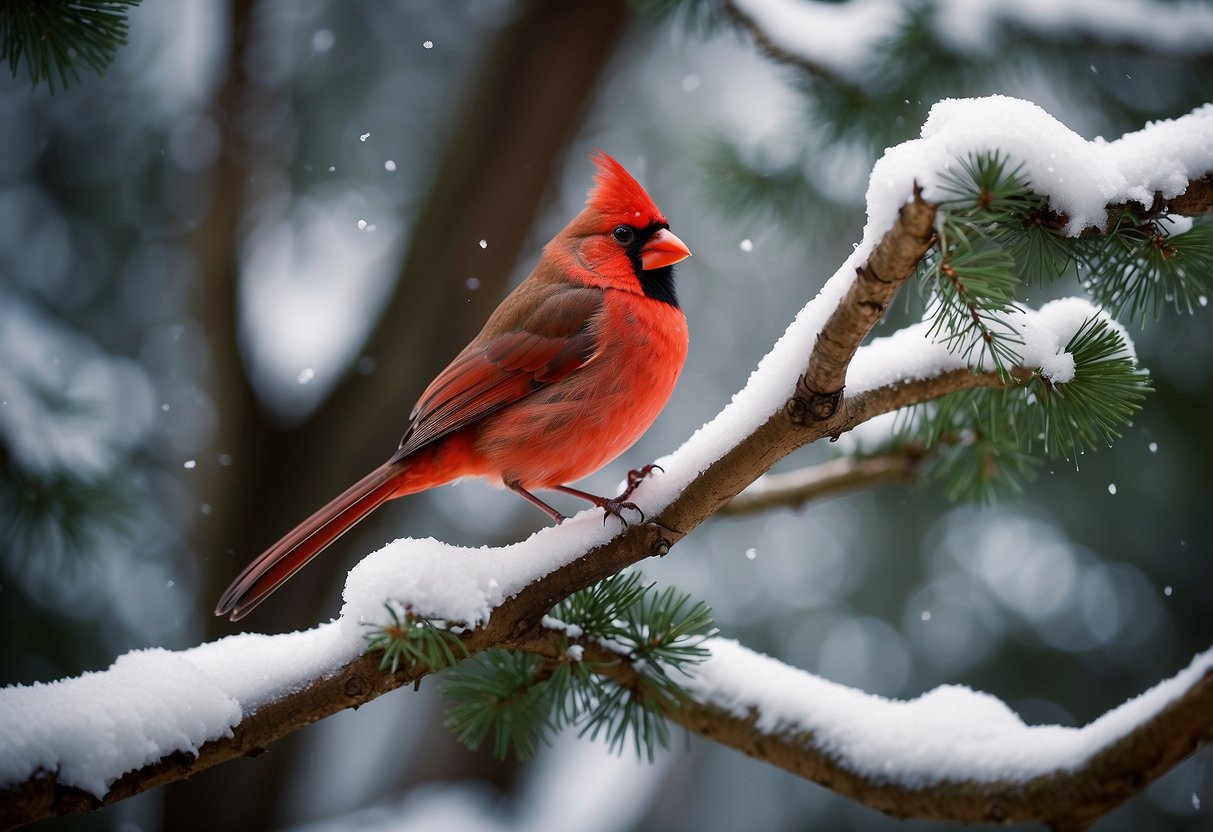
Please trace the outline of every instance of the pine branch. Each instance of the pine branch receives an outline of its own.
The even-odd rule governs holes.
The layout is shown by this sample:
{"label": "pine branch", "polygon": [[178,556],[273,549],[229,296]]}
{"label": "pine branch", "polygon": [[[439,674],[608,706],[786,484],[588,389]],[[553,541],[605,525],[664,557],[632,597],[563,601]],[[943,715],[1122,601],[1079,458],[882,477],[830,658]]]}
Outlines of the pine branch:
{"label": "pine branch", "polygon": [[[866,86],[880,89],[863,89],[852,80],[844,78],[824,60],[815,60],[811,54],[783,46],[734,0],[723,0],[724,16],[752,37],[757,48],[771,59],[802,72],[815,81],[824,82],[846,96],[856,99],[867,97],[873,101],[896,85],[905,83],[904,79],[888,77],[895,72],[911,77],[921,84],[923,77],[931,78],[955,72],[959,61],[967,61],[969,72],[992,59],[1005,60],[1005,50],[992,50],[991,55],[969,54],[952,44],[941,41],[932,19],[946,9],[941,3],[920,3],[908,10],[899,27],[880,43],[869,47],[868,63],[858,70],[874,81]],[[1004,40],[1014,38],[1024,46],[1033,48],[1037,59],[1055,54],[1060,46],[1097,48],[1148,55],[1174,56],[1179,53],[1170,45],[1130,36],[1109,28],[1096,11],[1072,17],[1068,26],[1058,26],[1045,15],[1038,26],[1024,26],[1027,21],[987,14],[987,24],[1005,31]],[[1183,56],[1195,62],[1205,62],[1213,53],[1213,43],[1206,39],[1201,45],[1188,45]],[[862,18],[862,10],[857,10],[853,24],[858,27]],[[1167,4],[1158,3],[1158,14]]]}
{"label": "pine branch", "polygon": [[[689,678],[689,668],[708,656],[704,643],[716,632],[708,606],[670,588],[659,592],[637,572],[614,576],[559,603],[544,620],[543,632],[557,634],[559,649],[542,660],[511,650],[490,650],[476,661],[464,663],[441,681],[441,691],[453,702],[446,725],[474,751],[492,734],[494,755],[503,758],[511,747],[519,758],[526,758],[556,730],[577,725],[582,735],[605,735],[612,750],[620,750],[630,736],[638,755],[653,760],[656,749],[670,744],[665,714],[686,698],[679,677]],[[599,662],[584,659],[586,643],[607,650],[610,662],[628,661],[638,671],[635,683],[626,687],[610,684],[594,672]]]}
{"label": "pine branch", "polygon": [[857,94],[861,91],[857,88],[844,82],[825,64],[813,61],[806,57],[784,49],[775,43],[766,31],[760,27],[754,19],[743,11],[731,0],[725,0],[723,6],[726,16],[740,28],[748,32],[761,52],[780,63],[796,68],[814,79],[835,85],[850,93]]}
{"label": "pine branch", "polygon": [[55,92],[56,76],[63,88],[80,81],[79,67],[102,75],[113,60],[118,47],[126,44],[128,31],[127,12],[141,0],[0,0],[0,61],[7,61],[12,77],[17,77],[19,63],[24,61],[32,86],[46,80],[51,93]]}
{"label": "pine branch", "polygon": [[432,673],[453,665],[466,655],[463,649],[463,643],[446,622],[399,612],[393,604],[384,604],[391,621],[388,625],[377,626],[367,621],[364,625],[373,628],[366,636],[368,652],[381,652],[380,669],[395,674],[402,668]]}
{"label": "pine branch", "polygon": [[[556,603],[650,556],[661,556],[783,457],[813,441],[838,434],[877,415],[976,387],[1003,387],[1023,380],[1019,374],[973,373],[965,368],[885,385],[846,397],[841,389],[848,362],[898,288],[912,274],[931,240],[936,207],[916,196],[905,204],[898,220],[876,246],[851,287],[826,323],[791,399],[691,481],[677,497],[649,523],[637,524],[522,589],[495,609],[486,624],[459,636],[468,656],[494,648],[525,649],[544,638],[543,617]],[[989,817],[993,804],[1009,819],[1011,810],[1041,819],[1033,793],[1050,806],[1065,805],[1063,817],[1098,816],[1138,791],[1210,736],[1206,717],[1212,708],[1213,685],[1207,677],[1166,712],[1133,732],[1142,742],[1123,742],[1108,750],[1090,767],[1080,790],[1072,779],[1033,784],[1027,797],[1008,786],[992,803],[958,786],[951,811],[940,793],[923,796],[822,769],[818,753],[802,738],[772,737],[756,729],[753,719],[733,718],[714,709],[682,708],[677,721],[699,732],[792,771],[808,776],[891,814],[920,817]],[[345,708],[355,707],[403,685],[419,682],[429,671],[420,663],[388,675],[380,669],[380,655],[368,654],[264,706],[233,727],[231,735],[207,742],[194,754],[176,753],[117,779],[102,802],[81,790],[58,783],[54,773],[45,772],[0,793],[0,825],[10,826],[50,816],[92,810],[166,783],[189,777],[226,760],[262,752],[272,741]]]}

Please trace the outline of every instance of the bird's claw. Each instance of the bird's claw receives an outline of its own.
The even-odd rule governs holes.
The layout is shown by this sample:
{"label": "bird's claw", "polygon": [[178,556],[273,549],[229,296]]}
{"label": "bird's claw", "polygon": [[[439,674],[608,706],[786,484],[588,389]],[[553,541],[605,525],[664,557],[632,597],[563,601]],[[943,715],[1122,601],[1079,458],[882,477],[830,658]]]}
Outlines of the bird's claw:
{"label": "bird's claw", "polygon": [[608,517],[615,516],[626,528],[629,524],[623,516],[622,512],[625,510],[633,510],[639,514],[641,523],[645,522],[645,514],[635,503],[618,498],[612,499],[603,499],[600,507],[604,510],[603,523],[605,527]]}
{"label": "bird's claw", "polygon": [[648,464],[639,469],[633,469],[628,472],[627,479],[627,486],[622,494],[616,500],[626,500],[637,487],[651,474],[654,469],[664,473],[664,468],[654,463]]}
{"label": "bird's claw", "polygon": [[629,524],[622,514],[623,510],[631,510],[637,512],[640,517],[639,523],[644,523],[646,518],[644,512],[634,503],[628,500],[630,496],[641,483],[655,470],[664,471],[658,464],[647,464],[641,468],[630,470],[627,475],[627,484],[623,492],[615,498],[603,500],[600,505],[604,510],[604,526],[608,516],[615,516],[625,527]]}

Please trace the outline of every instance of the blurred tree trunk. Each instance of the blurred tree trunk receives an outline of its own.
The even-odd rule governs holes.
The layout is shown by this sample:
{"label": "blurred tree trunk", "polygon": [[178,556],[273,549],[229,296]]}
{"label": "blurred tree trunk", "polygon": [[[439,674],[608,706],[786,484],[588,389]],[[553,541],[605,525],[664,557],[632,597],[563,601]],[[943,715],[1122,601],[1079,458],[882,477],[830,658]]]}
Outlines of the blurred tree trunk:
{"label": "blurred tree trunk", "polygon": [[[497,35],[455,118],[427,201],[417,221],[396,287],[362,353],[376,359],[378,370],[368,375],[348,374],[307,422],[287,431],[267,422],[244,370],[239,347],[238,289],[240,224],[259,170],[285,163],[268,148],[249,147],[240,129],[251,102],[270,93],[254,84],[241,68],[256,28],[254,0],[230,0],[231,46],[226,77],[213,108],[225,134],[225,150],[213,171],[215,194],[211,212],[194,239],[202,280],[197,312],[210,337],[212,356],[211,393],[220,417],[214,451],[231,455],[235,465],[201,480],[199,500],[214,507],[207,523],[198,525],[194,541],[201,565],[204,612],[242,565],[305,516],[393,451],[414,400],[429,379],[474,335],[502,295],[566,145],[575,134],[628,17],[622,0],[593,3],[530,0]],[[193,781],[168,787],[165,794],[165,829],[260,829],[272,826],[278,797],[297,737],[276,745],[268,757],[212,769]],[[339,551],[319,560],[292,581],[290,594],[260,607],[254,629],[272,631],[312,626],[321,602],[344,563]],[[509,777],[505,768],[485,771],[484,757],[457,750],[427,764],[427,775]],[[232,626],[208,616],[207,638],[234,632]],[[482,289],[469,297],[464,280],[475,273]],[[493,240],[487,251],[476,245],[480,238]]]}

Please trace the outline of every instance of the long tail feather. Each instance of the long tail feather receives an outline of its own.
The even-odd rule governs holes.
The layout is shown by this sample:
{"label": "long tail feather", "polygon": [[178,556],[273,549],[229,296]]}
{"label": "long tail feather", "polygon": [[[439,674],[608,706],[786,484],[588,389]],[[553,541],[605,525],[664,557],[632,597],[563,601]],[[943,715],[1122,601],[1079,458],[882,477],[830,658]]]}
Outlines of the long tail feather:
{"label": "long tail feather", "polygon": [[315,513],[248,565],[223,594],[214,610],[216,615],[230,615],[232,622],[241,619],[318,554],[376,508],[401,493],[398,481],[401,465],[389,462],[374,470]]}

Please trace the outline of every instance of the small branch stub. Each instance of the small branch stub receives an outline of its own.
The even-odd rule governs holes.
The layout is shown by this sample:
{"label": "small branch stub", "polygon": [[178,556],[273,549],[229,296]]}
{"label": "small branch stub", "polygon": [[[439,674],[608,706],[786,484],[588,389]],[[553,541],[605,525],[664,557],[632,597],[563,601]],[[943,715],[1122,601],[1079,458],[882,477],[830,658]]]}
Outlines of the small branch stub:
{"label": "small branch stub", "polygon": [[800,377],[795,394],[785,405],[785,411],[788,417],[793,423],[802,426],[831,419],[837,412],[843,396],[843,388],[827,393],[819,392],[808,388],[807,374]]}

